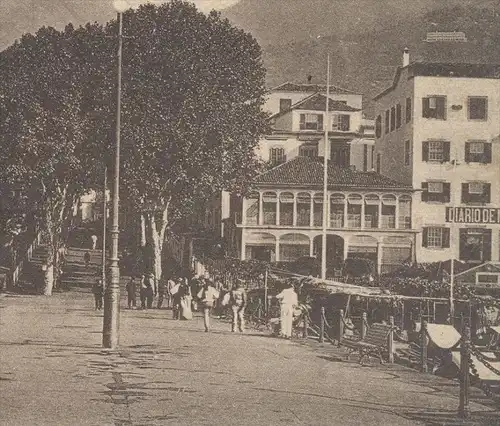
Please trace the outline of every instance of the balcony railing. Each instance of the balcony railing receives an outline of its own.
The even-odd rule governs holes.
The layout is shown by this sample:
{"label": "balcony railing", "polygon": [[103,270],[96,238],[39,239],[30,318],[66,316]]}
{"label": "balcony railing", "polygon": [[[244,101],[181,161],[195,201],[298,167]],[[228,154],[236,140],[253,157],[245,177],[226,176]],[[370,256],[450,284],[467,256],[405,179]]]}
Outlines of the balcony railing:
{"label": "balcony railing", "polygon": [[283,212],[281,212],[280,215],[280,225],[283,226],[292,226],[293,224],[293,213]]}
{"label": "balcony railing", "polygon": [[320,213],[314,213],[313,220],[313,226],[322,226],[323,222],[323,217],[322,212],[318,212]]}
{"label": "balcony railing", "polygon": [[387,228],[391,229],[395,228],[395,216],[391,215],[382,215],[381,218],[381,227],[383,228]]}
{"label": "balcony railing", "polygon": [[297,216],[297,226],[310,226],[310,214],[309,212],[301,214],[300,212]]}
{"label": "balcony railing", "polygon": [[348,228],[360,228],[361,226],[361,214],[348,214],[348,225],[347,223]]}
{"label": "balcony railing", "polygon": [[399,216],[399,229],[411,229],[411,217],[409,216]]}
{"label": "balcony railing", "polygon": [[276,212],[264,212],[263,215],[263,224],[266,225],[276,225]]}
{"label": "balcony railing", "polygon": [[368,229],[376,228],[378,227],[377,218],[376,216],[370,215],[365,215],[365,222],[364,227]]}
{"label": "balcony railing", "polygon": [[331,214],[330,219],[330,227],[333,228],[343,228],[344,224],[344,217],[343,213],[341,214],[333,213],[335,214]]}

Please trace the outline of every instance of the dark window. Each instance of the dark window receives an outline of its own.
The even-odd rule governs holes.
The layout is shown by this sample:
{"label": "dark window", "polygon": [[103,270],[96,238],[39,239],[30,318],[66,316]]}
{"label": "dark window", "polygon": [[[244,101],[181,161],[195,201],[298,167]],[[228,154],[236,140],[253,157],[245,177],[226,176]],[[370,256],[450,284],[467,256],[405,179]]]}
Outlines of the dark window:
{"label": "dark window", "polygon": [[292,101],[291,99],[280,99],[280,112],[287,111],[291,109]]}
{"label": "dark window", "polygon": [[375,153],[375,148],[373,145],[371,148],[371,168],[373,171],[374,167]]}
{"label": "dark window", "polygon": [[423,98],[422,107],[422,116],[425,118],[430,118],[442,120],[446,120],[446,97],[442,96],[434,96],[430,97]]}
{"label": "dark window", "polygon": [[381,154],[379,153],[378,152],[377,157],[376,172],[379,173],[381,173]]}
{"label": "dark window", "polygon": [[391,111],[387,110],[385,112],[385,132],[386,134],[389,133],[390,129],[390,112]]}
{"label": "dark window", "polygon": [[421,186],[422,188],[422,194],[421,198],[423,202],[433,202],[446,203],[450,202],[450,192],[451,186],[449,182],[435,181],[430,181],[426,182],[422,182]]}
{"label": "dark window", "polygon": [[350,146],[346,143],[340,143],[332,142],[330,148],[330,159],[335,165],[346,168],[350,167]]}
{"label": "dark window", "polygon": [[410,140],[405,140],[404,147],[404,161],[405,165],[410,165],[411,163],[411,145]]}
{"label": "dark window", "polygon": [[487,121],[487,115],[488,97],[468,97],[468,119],[470,120]]}
{"label": "dark window", "polygon": [[491,143],[487,143],[482,141],[471,141],[465,143],[465,162],[491,163],[492,157]]}
{"label": "dark window", "polygon": [[406,98],[406,123],[408,123],[411,121],[412,117],[412,99],[410,98]]}
{"label": "dark window", "polygon": [[396,114],[395,107],[391,107],[390,116],[390,129],[391,131],[395,130],[395,126],[396,122],[395,117],[396,119]]}
{"label": "dark window", "polygon": [[402,119],[402,111],[401,106],[402,105],[398,104],[396,106],[396,128],[400,128],[401,127]]}
{"label": "dark window", "polygon": [[323,114],[311,114],[307,113],[305,114],[300,114],[300,130],[323,130]]}
{"label": "dark window", "polygon": [[448,248],[450,247],[450,229],[443,227],[423,227],[422,245],[423,247],[435,249]]}
{"label": "dark window", "polygon": [[368,145],[365,144],[363,147],[363,171],[367,171],[368,165]]}
{"label": "dark window", "polygon": [[350,115],[346,114],[334,114],[332,117],[332,130],[345,131],[349,131],[350,129]]}
{"label": "dark window", "polygon": [[317,157],[318,153],[318,148],[316,144],[305,144],[300,146],[299,151],[299,156],[304,157]]}
{"label": "dark window", "polygon": [[468,262],[475,262],[480,263],[492,260],[491,259],[491,229],[475,228],[468,228],[466,229],[460,229],[460,245],[459,249],[460,253],[459,255],[461,260]]}
{"label": "dark window", "polygon": [[382,119],[381,115],[378,115],[375,122],[375,134],[376,138],[380,138],[382,133]]}
{"label": "dark window", "polygon": [[450,142],[446,141],[427,141],[422,143],[422,160],[428,162],[446,162],[450,161]]}
{"label": "dark window", "polygon": [[269,157],[271,164],[276,165],[286,162],[286,157],[284,148],[279,147],[275,147],[270,149],[270,153]]}
{"label": "dark window", "polygon": [[469,182],[467,183],[462,183],[462,203],[467,204],[479,204],[490,203],[491,195],[491,184],[483,182]]}

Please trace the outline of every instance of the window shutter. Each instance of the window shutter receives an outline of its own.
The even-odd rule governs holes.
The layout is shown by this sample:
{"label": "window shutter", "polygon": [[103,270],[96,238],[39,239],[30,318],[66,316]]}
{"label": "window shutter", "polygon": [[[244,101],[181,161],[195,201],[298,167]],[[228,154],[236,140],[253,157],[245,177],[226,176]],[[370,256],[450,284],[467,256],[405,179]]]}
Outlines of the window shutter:
{"label": "window shutter", "polygon": [[482,260],[483,262],[492,260],[491,259],[491,242],[492,238],[491,233],[491,229],[484,229],[483,232],[483,258]]}
{"label": "window shutter", "polygon": [[462,193],[461,197],[462,199],[462,203],[468,203],[470,198],[469,195],[469,187],[468,183],[462,183]]}
{"label": "window shutter", "polygon": [[484,143],[484,150],[483,159],[483,163],[491,163],[492,161],[492,147],[491,143]]}
{"label": "window shutter", "polygon": [[450,142],[448,141],[444,141],[443,144],[443,162],[449,162],[450,160]]}
{"label": "window shutter", "polygon": [[460,239],[459,246],[459,259],[463,259],[465,256],[463,255],[463,251],[466,245],[467,241],[467,229],[459,229],[459,241]]}
{"label": "window shutter", "polygon": [[467,163],[471,162],[470,146],[470,142],[466,142],[465,145],[465,162]]}
{"label": "window shutter", "polygon": [[422,161],[426,161],[427,162],[429,158],[429,142],[423,142],[422,145]]}
{"label": "window shutter", "polygon": [[448,182],[444,182],[443,185],[443,202],[450,202],[451,184]]}
{"label": "window shutter", "polygon": [[450,228],[442,228],[442,248],[450,248]]}
{"label": "window shutter", "polygon": [[429,117],[429,98],[422,98],[422,117],[427,118]]}
{"label": "window shutter", "polygon": [[305,129],[305,114],[300,114],[300,129]]}
{"label": "window shutter", "polygon": [[322,130],[323,128],[323,116],[324,115],[320,114],[318,116],[318,130]]}
{"label": "window shutter", "polygon": [[422,247],[428,247],[428,228],[423,227],[422,238]]}
{"label": "window shutter", "polygon": [[428,190],[428,182],[422,182],[421,187],[422,185],[422,191],[423,189],[421,196],[421,200],[424,202],[428,201],[429,197]]}
{"label": "window shutter", "polygon": [[351,130],[350,129],[350,115],[346,114],[345,114],[341,116],[342,118],[342,130],[347,131]]}
{"label": "window shutter", "polygon": [[484,183],[483,186],[483,202],[486,203],[490,203],[491,197],[491,184],[489,183]]}

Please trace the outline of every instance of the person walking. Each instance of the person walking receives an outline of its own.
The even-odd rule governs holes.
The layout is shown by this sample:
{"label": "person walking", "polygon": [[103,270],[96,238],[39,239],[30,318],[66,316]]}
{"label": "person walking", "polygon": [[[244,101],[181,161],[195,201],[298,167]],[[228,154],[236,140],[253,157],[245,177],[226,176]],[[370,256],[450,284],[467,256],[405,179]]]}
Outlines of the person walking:
{"label": "person walking", "polygon": [[143,274],[140,279],[140,293],[141,309],[147,309],[146,300],[146,292],[147,288],[146,279],[145,275]]}
{"label": "person walking", "polygon": [[130,280],[126,285],[127,296],[128,306],[129,309],[136,308],[136,285],[135,276],[131,276]]}
{"label": "person walking", "polygon": [[292,329],[294,309],[298,304],[298,297],[293,287],[293,283],[289,281],[286,288],[280,293],[276,297],[280,302],[280,323],[281,331],[280,335],[285,338],[290,339],[292,335]]}
{"label": "person walking", "polygon": [[172,308],[173,304],[173,296],[172,292],[174,288],[176,285],[175,279],[172,277],[167,280],[166,290],[167,298],[167,308]]}
{"label": "person walking", "polygon": [[91,240],[92,246],[92,250],[95,250],[97,246],[97,242],[98,238],[97,235],[93,234],[92,233]]}
{"label": "person walking", "polygon": [[211,310],[214,305],[215,300],[219,299],[219,293],[216,288],[212,286],[210,281],[205,278],[203,288],[199,292],[197,296],[200,301],[203,308],[204,316],[204,320],[205,332],[209,332],[209,326],[210,316]]}
{"label": "person walking", "polygon": [[92,288],[92,291],[94,295],[95,303],[95,310],[101,310],[103,305],[103,294],[104,292],[103,283],[102,279],[97,279]]}
{"label": "person walking", "polygon": [[154,286],[155,278],[153,273],[149,273],[145,278],[145,297],[146,301],[147,309],[151,309],[153,304],[154,294],[155,284]]}
{"label": "person walking", "polygon": [[91,258],[90,252],[87,250],[84,254],[84,258],[85,268],[88,268],[90,264]]}
{"label": "person walking", "polygon": [[161,309],[164,299],[167,295],[167,283],[166,283],[164,278],[160,279],[160,280],[158,284],[158,296],[157,309]]}
{"label": "person walking", "polygon": [[245,321],[244,318],[244,313],[245,307],[247,303],[247,295],[242,280],[238,279],[230,294],[230,303],[232,311],[232,332],[236,332],[237,327],[240,332],[244,332]]}

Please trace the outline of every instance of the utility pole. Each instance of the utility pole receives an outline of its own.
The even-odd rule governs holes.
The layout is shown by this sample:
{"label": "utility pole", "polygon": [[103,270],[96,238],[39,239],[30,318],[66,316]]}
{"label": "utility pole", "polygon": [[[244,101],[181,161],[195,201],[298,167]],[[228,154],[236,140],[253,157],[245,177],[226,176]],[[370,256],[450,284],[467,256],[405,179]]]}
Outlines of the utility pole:
{"label": "utility pole", "polygon": [[327,59],[327,72],[326,95],[325,117],[324,150],[323,173],[323,210],[322,233],[322,247],[321,270],[321,278],[326,280],[327,258],[327,243],[328,213],[328,195],[327,191],[328,187],[328,171],[329,135],[329,98],[330,76],[330,57],[328,54]]}

